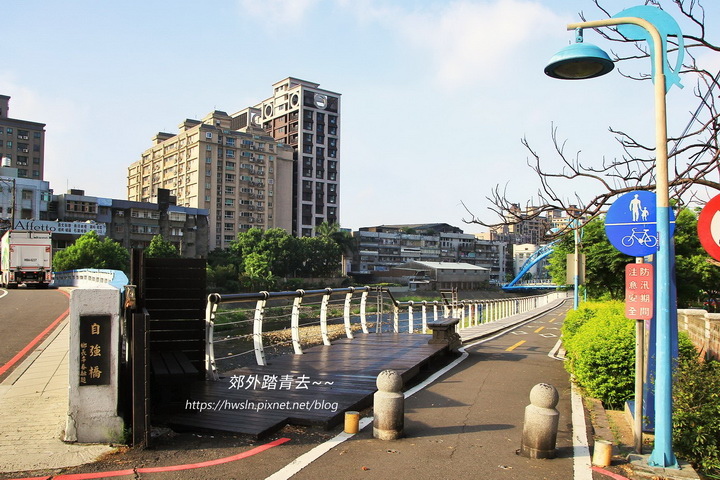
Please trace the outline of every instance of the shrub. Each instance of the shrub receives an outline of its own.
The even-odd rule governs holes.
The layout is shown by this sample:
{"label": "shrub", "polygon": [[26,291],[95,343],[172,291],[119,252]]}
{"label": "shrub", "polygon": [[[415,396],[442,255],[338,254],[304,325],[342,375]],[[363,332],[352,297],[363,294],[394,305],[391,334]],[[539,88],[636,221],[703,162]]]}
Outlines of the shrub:
{"label": "shrub", "polygon": [[601,304],[589,304],[583,309],[578,309],[576,317],[571,317],[569,324],[563,327],[563,339],[567,353],[566,367],[578,384],[588,395],[599,399],[608,405],[617,406],[634,395],[635,344],[634,321],[624,318],[622,302],[609,302]]}
{"label": "shrub", "polygon": [[673,388],[673,441],[674,449],[677,454],[708,474],[720,474],[720,413],[720,362],[716,361],[701,362],[694,359],[685,359],[680,361],[675,377]]}
{"label": "shrub", "polygon": [[570,310],[567,314],[562,327],[562,333],[563,339],[566,344],[570,342],[572,338],[580,327],[588,321],[592,319],[596,316],[599,309],[603,307],[604,303],[594,302],[587,302],[580,305],[577,310]]}

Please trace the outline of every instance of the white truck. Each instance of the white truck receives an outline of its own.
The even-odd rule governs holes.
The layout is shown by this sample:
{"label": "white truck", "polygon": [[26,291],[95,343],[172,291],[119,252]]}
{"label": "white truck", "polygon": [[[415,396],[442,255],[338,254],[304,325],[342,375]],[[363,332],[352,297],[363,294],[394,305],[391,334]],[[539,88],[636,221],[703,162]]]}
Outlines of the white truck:
{"label": "white truck", "polygon": [[0,268],[1,274],[0,286],[7,288],[17,288],[18,285],[23,284],[40,288],[47,288],[52,279],[52,255],[51,232],[41,231],[9,230],[0,239]]}

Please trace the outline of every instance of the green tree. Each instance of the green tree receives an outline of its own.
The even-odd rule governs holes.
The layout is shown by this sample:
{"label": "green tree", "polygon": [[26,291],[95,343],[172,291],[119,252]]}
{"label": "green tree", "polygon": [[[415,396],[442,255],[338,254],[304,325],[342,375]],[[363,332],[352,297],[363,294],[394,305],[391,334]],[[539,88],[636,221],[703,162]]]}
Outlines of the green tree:
{"label": "green tree", "polygon": [[74,244],[55,254],[53,264],[55,271],[63,271],[87,268],[120,270],[127,271],[129,263],[129,253],[123,246],[107,237],[101,241],[96,231],[90,231],[77,239]]}
{"label": "green tree", "polygon": [[318,237],[304,237],[300,239],[303,259],[304,259],[302,271],[304,276],[317,277],[324,277],[336,275],[341,265],[342,251],[341,247],[334,241],[329,239]]}
{"label": "green tree", "polygon": [[[605,234],[604,227],[604,219],[596,218],[586,224],[582,231],[580,252],[586,255],[585,276],[585,287],[590,298],[600,298],[606,294],[612,299],[621,299],[624,295],[624,273],[625,265],[631,262],[632,258],[620,252],[611,245]],[[557,243],[549,260],[549,270],[554,283],[561,285],[566,283],[566,272],[567,266],[566,255],[574,252],[574,233],[567,234]]]}
{"label": "green tree", "polygon": [[[718,296],[717,287],[720,283],[720,269],[709,261],[709,257],[700,244],[697,234],[697,214],[691,210],[683,209],[677,214],[675,232],[675,251],[678,306],[682,308],[697,302],[704,295]],[[606,295],[613,299],[624,299],[624,289],[625,265],[635,260],[631,257],[623,254],[611,245],[604,232],[604,219],[596,218],[585,225],[581,241],[581,252],[586,254],[586,288],[590,298],[600,298]],[[556,244],[553,255],[549,258],[549,270],[554,282],[558,284],[564,284],[566,279],[566,254],[574,252],[574,236],[570,232]]]}
{"label": "green tree", "polygon": [[302,266],[302,259],[299,255],[299,239],[288,234],[285,230],[278,228],[269,229],[264,231],[260,228],[254,227],[245,232],[241,232],[231,244],[229,249],[240,261],[240,273],[246,272],[246,260],[252,253],[261,254],[269,266],[269,270],[274,276],[283,277],[292,275]]}
{"label": "green tree", "polygon": [[259,290],[272,289],[276,284],[276,279],[271,270],[271,263],[267,254],[258,252],[252,252],[244,258],[244,273],[240,278],[245,281],[245,286],[251,290]]}
{"label": "green tree", "polygon": [[675,242],[676,275],[677,285],[678,304],[681,308],[700,302],[704,295],[716,297],[718,288],[720,284],[720,269],[712,263],[709,256],[700,244],[697,232],[697,213],[689,209],[682,209],[676,217]]}
{"label": "green tree", "polygon": [[316,235],[319,237],[334,241],[340,247],[341,253],[340,262],[344,262],[346,257],[350,257],[359,249],[355,239],[349,232],[341,230],[339,224],[335,223],[329,225],[327,221],[323,221],[320,225],[316,227]]}
{"label": "green tree", "polygon": [[170,242],[165,240],[161,235],[155,235],[152,239],[150,245],[145,250],[144,255],[151,258],[176,258],[180,257],[177,247]]}

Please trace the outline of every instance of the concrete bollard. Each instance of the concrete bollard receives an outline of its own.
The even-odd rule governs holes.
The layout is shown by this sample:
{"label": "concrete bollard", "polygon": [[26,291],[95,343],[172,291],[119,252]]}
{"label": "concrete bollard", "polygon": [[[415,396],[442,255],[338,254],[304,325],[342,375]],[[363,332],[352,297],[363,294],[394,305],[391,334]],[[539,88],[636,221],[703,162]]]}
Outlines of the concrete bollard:
{"label": "concrete bollard", "polygon": [[612,459],[612,452],[613,446],[612,442],[607,441],[598,439],[594,443],[594,450],[592,460],[593,465],[601,467],[605,467],[611,465]]}
{"label": "concrete bollard", "polygon": [[395,370],[385,370],[378,375],[376,383],[378,390],[374,395],[374,409],[373,436],[382,440],[392,440],[400,438],[403,434],[404,424],[404,396],[402,392],[403,382],[401,377]]}
{"label": "concrete bollard", "polygon": [[530,393],[530,405],[526,406],[522,439],[521,454],[526,457],[537,459],[555,458],[556,454],[555,448],[559,421],[559,413],[555,408],[559,400],[559,395],[555,387],[548,384],[542,383],[534,386]]}

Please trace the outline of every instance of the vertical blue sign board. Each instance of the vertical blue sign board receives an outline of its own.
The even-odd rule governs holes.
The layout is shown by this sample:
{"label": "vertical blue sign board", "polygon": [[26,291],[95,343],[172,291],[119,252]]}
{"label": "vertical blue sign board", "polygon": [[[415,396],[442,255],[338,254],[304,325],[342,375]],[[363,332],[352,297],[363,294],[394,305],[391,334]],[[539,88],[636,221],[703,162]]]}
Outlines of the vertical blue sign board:
{"label": "vertical blue sign board", "polygon": [[[605,223],[606,234],[611,244],[621,252],[634,257],[642,257],[656,254],[658,247],[656,208],[656,195],[652,192],[641,190],[627,193],[621,196],[612,204],[607,213]],[[649,336],[643,398],[643,428],[646,432],[654,430],[654,390],[656,370],[656,317],[652,318],[649,327]],[[670,294],[673,304],[670,310],[672,357],[676,363],[678,354],[677,329],[677,302],[676,298],[674,241],[671,245],[671,257]],[[670,236],[674,235],[675,223],[674,212],[670,209]],[[655,269],[656,275],[655,282],[656,288],[668,288],[668,285],[659,285],[657,279],[657,269]]]}

